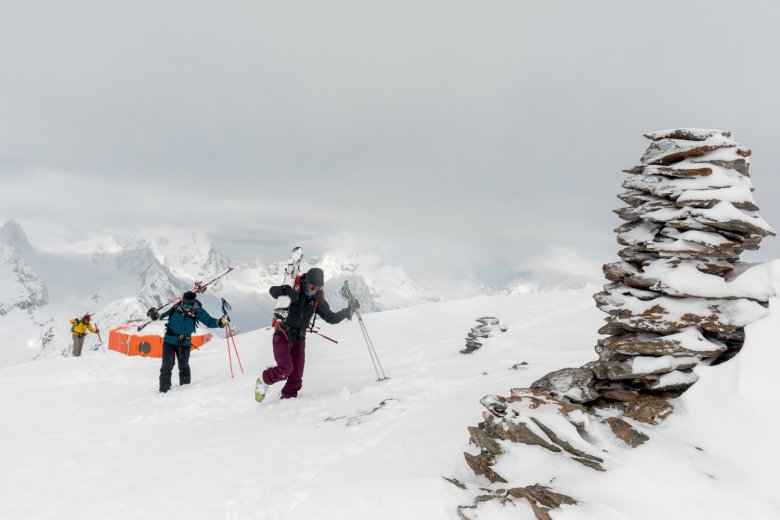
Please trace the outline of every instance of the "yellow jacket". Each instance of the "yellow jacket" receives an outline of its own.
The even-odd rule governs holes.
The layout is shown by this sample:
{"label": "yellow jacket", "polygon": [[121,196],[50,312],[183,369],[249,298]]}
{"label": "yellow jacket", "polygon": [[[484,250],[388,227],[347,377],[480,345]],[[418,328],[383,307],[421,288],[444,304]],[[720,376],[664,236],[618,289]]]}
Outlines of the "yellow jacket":
{"label": "yellow jacket", "polygon": [[90,323],[86,323],[80,320],[80,318],[74,318],[69,321],[72,325],[71,332],[80,336],[85,336],[88,330],[93,333],[96,332]]}

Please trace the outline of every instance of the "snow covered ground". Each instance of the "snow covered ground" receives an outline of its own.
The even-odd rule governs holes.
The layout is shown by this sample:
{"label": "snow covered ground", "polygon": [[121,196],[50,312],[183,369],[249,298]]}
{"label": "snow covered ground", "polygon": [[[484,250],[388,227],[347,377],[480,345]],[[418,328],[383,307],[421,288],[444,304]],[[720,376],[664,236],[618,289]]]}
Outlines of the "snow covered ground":
{"label": "snow covered ground", "polygon": [[[366,324],[390,380],[378,383],[356,322],[323,327],[323,333],[339,340],[338,346],[316,337],[310,338],[303,391],[297,400],[279,400],[280,385],[275,385],[262,405],[253,400],[254,378],[272,361],[270,329],[238,335],[237,342],[246,373],[230,379],[224,339],[217,338],[190,357],[194,383],[162,395],[156,391],[160,360],[129,358],[113,352],[90,352],[85,357],[48,359],[0,369],[0,519],[122,519],[155,518],[288,520],[343,519],[457,519],[456,505],[468,505],[485,482],[467,468],[462,453],[469,450],[467,427],[482,420],[479,399],[488,394],[508,394],[509,388],[525,386],[553,369],[580,365],[596,357],[593,349],[603,317],[592,301],[593,288],[448,301],[365,315]],[[774,400],[780,386],[775,372],[780,356],[773,339],[780,336],[780,303],[773,298],[771,315],[749,326],[746,348],[732,363],[698,370],[702,380],[676,402],[676,412],[664,424],[648,430],[652,440],[635,450],[614,445],[605,457],[608,471],[601,474],[539,448],[518,445],[516,463],[527,468],[527,481],[508,485],[548,484],[582,502],[552,512],[555,519],[780,518],[780,499],[775,487],[780,458],[775,442],[780,431]],[[467,331],[483,315],[497,316],[509,330],[470,355],[460,354]],[[497,506],[484,510],[478,518],[532,518],[530,507]],[[465,492],[441,478],[454,477],[470,486]]]}

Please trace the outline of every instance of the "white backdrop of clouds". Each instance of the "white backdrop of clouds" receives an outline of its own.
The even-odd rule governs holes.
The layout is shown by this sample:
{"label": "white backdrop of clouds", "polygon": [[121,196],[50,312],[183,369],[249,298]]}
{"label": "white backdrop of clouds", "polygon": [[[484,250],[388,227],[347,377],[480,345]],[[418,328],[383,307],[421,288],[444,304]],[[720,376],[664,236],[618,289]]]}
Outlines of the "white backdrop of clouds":
{"label": "white backdrop of clouds", "polygon": [[[327,2],[204,1],[62,1],[5,2],[0,19],[0,218],[16,218],[34,233],[134,232],[161,223],[205,227],[236,257],[256,256],[276,262],[294,242],[322,252],[346,242],[404,266],[432,281],[460,278],[495,283],[510,280],[557,251],[574,250],[571,270],[615,259],[614,233],[622,170],[637,163],[646,146],[643,131],[683,126],[732,129],[738,141],[753,149],[753,179],[763,216],[778,227],[779,106],[777,92],[780,6],[776,2],[658,1],[648,4],[619,1],[574,2],[347,0]],[[759,258],[779,257],[776,240],[768,238]]]}

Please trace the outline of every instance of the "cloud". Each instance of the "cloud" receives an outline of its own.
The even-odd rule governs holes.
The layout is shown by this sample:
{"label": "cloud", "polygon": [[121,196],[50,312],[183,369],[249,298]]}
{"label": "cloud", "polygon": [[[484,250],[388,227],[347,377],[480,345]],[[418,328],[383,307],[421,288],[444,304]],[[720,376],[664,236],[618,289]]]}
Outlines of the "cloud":
{"label": "cloud", "polygon": [[519,263],[515,266],[515,271],[521,274],[519,281],[533,280],[548,286],[581,286],[585,284],[599,284],[605,282],[601,267],[607,261],[595,259],[590,254],[584,253],[580,250],[571,249],[566,247],[554,246],[543,254]]}
{"label": "cloud", "polygon": [[[756,197],[766,221],[780,223],[780,206],[772,201],[780,186],[772,165],[780,162],[775,55],[780,35],[774,28],[780,6],[769,3],[744,5],[738,11],[723,1],[699,5],[663,0],[646,9],[627,2],[607,2],[594,6],[553,1],[534,4],[499,2],[486,6],[464,1],[374,3],[358,1],[283,3],[133,2],[119,6],[80,0],[73,2],[16,3],[5,9],[0,24],[0,56],[5,72],[0,88],[0,217],[67,233],[129,230],[164,223],[199,226],[224,239],[236,256],[264,255],[268,261],[301,240],[325,251],[349,237],[361,248],[398,262],[422,276],[468,279],[476,273],[490,285],[510,280],[517,262],[557,245],[601,258],[614,258],[614,215],[623,169],[635,165],[647,144],[640,132],[677,126],[728,128],[752,150]],[[780,255],[780,247],[769,240],[760,253],[767,258]]]}

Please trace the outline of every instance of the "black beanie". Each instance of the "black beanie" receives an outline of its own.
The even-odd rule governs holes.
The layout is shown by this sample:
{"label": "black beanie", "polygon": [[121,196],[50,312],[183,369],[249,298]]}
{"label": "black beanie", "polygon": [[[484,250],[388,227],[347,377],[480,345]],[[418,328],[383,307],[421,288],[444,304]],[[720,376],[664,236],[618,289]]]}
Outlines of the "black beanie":
{"label": "black beanie", "polygon": [[194,305],[197,296],[195,292],[189,291],[188,291],[183,294],[182,301],[182,303],[186,305]]}
{"label": "black beanie", "polygon": [[306,274],[306,279],[307,283],[321,287],[324,285],[324,274],[321,268],[312,267]]}

